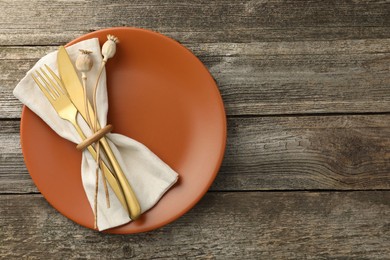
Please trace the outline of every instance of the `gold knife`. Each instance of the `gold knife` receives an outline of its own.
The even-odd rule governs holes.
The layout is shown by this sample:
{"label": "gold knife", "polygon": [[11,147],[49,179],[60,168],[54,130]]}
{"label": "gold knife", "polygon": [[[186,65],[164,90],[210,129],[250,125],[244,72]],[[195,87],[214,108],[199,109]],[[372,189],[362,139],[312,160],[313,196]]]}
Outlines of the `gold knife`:
{"label": "gold knife", "polygon": [[[89,110],[92,123],[95,119],[91,104],[88,102],[86,108],[84,104],[83,93],[83,87],[66,50],[63,46],[60,46],[57,56],[57,60],[60,77],[61,77],[64,84],[73,103],[76,107],[83,118],[86,119],[86,111]],[[103,137],[100,141],[115,171],[117,180],[124,194],[131,219],[134,220],[140,216],[141,210],[138,200],[120,166],[105,137]],[[99,124],[97,128],[101,128]]]}

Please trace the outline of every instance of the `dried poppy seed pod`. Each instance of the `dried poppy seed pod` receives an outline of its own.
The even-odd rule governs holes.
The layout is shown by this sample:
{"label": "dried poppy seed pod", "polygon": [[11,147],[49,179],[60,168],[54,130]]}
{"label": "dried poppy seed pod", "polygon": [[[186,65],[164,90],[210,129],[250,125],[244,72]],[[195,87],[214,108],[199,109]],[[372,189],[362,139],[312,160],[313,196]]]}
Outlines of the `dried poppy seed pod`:
{"label": "dried poppy seed pod", "polygon": [[102,48],[103,62],[107,62],[108,59],[113,57],[115,55],[116,49],[116,44],[120,42],[119,41],[118,38],[112,35],[107,35],[107,39],[109,39],[104,43]]}
{"label": "dried poppy seed pod", "polygon": [[92,69],[93,65],[93,61],[89,54],[93,52],[90,51],[88,50],[80,50],[79,49],[80,53],[77,58],[75,63],[77,70],[83,73],[88,72]]}

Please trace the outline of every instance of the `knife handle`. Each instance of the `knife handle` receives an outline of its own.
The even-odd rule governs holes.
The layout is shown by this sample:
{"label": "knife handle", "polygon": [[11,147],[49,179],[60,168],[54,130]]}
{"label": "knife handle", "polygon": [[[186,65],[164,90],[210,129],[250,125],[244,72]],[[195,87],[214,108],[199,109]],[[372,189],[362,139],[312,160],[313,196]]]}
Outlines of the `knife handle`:
{"label": "knife handle", "polygon": [[132,220],[133,220],[137,219],[140,215],[141,213],[141,209],[138,201],[135,194],[128,181],[119,164],[108,143],[106,137],[101,137],[100,141],[114,170],[116,174],[117,179],[122,189],[125,196],[128,208],[130,211],[130,216]]}
{"label": "knife handle", "polygon": [[[120,185],[115,177],[115,176],[107,166],[105,162],[102,159],[100,166],[102,170],[102,171],[110,185],[115,194],[122,205],[126,211],[130,214],[128,205],[127,204],[125,197]],[[87,139],[86,138],[86,137],[76,121],[72,122],[71,122],[82,139],[83,140]],[[87,148],[90,153],[95,160],[96,160],[97,154],[94,148],[91,145],[87,147]]]}
{"label": "knife handle", "polygon": [[[128,213],[129,211],[125,197],[120,185],[117,180],[111,172],[109,168],[107,167],[106,163],[102,160],[100,164],[100,166],[104,175],[115,194],[123,207]],[[96,156],[94,158],[96,161]]]}
{"label": "knife handle", "polygon": [[[123,193],[127,207],[126,208],[128,211],[130,218],[133,220],[137,219],[141,213],[141,209],[138,201],[135,194],[132,189],[116,158],[111,149],[109,145],[105,136],[100,139],[100,143],[101,143],[109,161],[113,169],[116,174],[116,181],[120,184],[118,185]],[[90,116],[93,123],[96,116],[92,108],[91,104],[87,101],[87,106],[80,113],[86,122],[89,122],[86,119],[86,112],[88,108]],[[101,129],[99,122],[97,124],[97,130]],[[93,128],[90,126],[91,130]],[[107,179],[109,182],[111,180]]]}

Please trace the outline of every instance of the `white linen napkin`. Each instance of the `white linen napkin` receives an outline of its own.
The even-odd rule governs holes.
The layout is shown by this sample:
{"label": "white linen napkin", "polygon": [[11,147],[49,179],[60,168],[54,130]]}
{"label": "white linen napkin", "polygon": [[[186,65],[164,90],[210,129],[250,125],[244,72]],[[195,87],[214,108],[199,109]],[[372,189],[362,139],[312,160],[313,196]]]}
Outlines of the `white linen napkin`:
{"label": "white linen napkin", "polygon": [[[111,133],[106,136],[119,163],[134,191],[139,201],[142,213],[154,206],[162,196],[178,179],[178,174],[160,159],[144,145],[126,136]],[[60,118],[47,99],[36,85],[31,76],[32,72],[46,64],[58,75],[57,62],[57,50],[41,58],[18,84],[12,92],[19,100],[40,117],[60,136],[75,143],[79,143],[81,140],[74,128],[70,123]],[[101,173],[99,181],[97,226],[100,231],[121,225],[131,221],[127,213],[109,186],[110,209],[106,207],[105,194]],[[78,43],[66,48],[73,64],[79,54],[79,49],[90,50],[94,64],[92,70],[87,74],[88,78],[87,87],[90,94],[95,83],[102,58],[98,39],[94,38]],[[81,174],[84,188],[92,209],[94,208],[96,162],[86,149],[82,154]],[[105,72],[102,73],[97,93],[98,118],[102,127],[106,125],[108,107]],[[78,115],[78,122],[88,137],[92,133],[87,130],[86,123]]]}

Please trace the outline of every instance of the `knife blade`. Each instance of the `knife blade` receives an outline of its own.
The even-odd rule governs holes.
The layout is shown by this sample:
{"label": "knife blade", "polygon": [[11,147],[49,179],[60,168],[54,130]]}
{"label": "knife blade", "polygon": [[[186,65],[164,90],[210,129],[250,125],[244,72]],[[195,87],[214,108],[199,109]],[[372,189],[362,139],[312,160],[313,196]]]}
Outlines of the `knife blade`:
{"label": "knife blade", "polygon": [[[78,75],[68,54],[66,50],[63,46],[60,46],[58,51],[57,58],[57,63],[60,76],[71,99],[73,103],[76,107],[83,118],[85,119],[87,114],[86,106],[84,104],[83,91],[83,86],[79,79]],[[87,104],[90,113],[91,121],[95,121],[95,117],[91,106],[89,102]]]}
{"label": "knife blade", "polygon": [[[87,106],[84,105],[84,101],[83,94],[84,90],[77,73],[69,56],[65,48],[61,46],[58,51],[57,58],[58,67],[60,76],[65,86],[72,101],[83,118],[86,119],[87,109],[89,110],[92,123],[95,119],[91,104],[87,101]],[[115,171],[117,183],[110,183],[110,184],[116,194],[120,190],[123,192],[128,212],[132,220],[137,219],[141,213],[141,209],[137,199],[129,183],[113,153],[105,137],[103,137],[100,141]],[[115,192],[115,187],[117,184],[121,188]],[[110,182],[110,177],[106,179]],[[100,128],[99,124],[97,128]]]}

